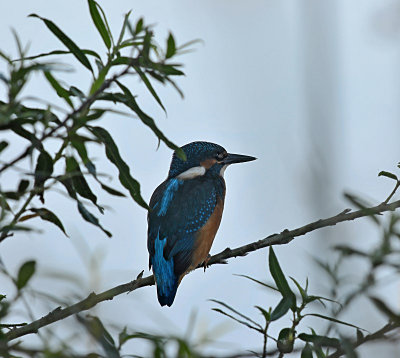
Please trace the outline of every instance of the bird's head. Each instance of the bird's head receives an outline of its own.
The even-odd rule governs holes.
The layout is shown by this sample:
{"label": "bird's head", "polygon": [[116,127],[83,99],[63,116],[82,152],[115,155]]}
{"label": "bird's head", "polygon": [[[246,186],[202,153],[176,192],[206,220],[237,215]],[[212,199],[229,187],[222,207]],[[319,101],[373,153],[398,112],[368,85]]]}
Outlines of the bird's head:
{"label": "bird's head", "polygon": [[186,153],[186,161],[180,159],[174,152],[169,172],[168,178],[191,179],[205,174],[208,172],[223,176],[225,170],[230,164],[239,163],[255,160],[256,158],[251,156],[229,153],[221,146],[213,143],[197,141],[185,145],[180,148]]}

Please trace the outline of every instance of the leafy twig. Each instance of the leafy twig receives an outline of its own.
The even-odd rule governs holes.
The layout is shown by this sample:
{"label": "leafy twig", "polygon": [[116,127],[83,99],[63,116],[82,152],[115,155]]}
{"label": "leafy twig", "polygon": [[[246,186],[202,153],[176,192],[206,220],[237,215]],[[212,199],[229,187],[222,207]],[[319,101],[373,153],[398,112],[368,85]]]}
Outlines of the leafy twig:
{"label": "leafy twig", "polygon": [[[378,214],[389,211],[393,211],[400,207],[400,200],[389,204],[382,203],[374,207],[363,209],[349,213],[349,208],[335,216],[317,221],[293,230],[285,230],[281,233],[272,235],[264,239],[233,249],[228,248],[210,258],[207,265],[226,263],[227,259],[239,256],[245,256],[250,252],[258,250],[262,248],[274,245],[286,244],[292,241],[296,237],[301,236],[321,228],[335,225],[341,222],[354,220],[360,218]],[[37,332],[40,328],[61,320],[72,315],[91,308],[103,301],[111,300],[116,296],[126,292],[130,292],[142,287],[154,285],[154,278],[152,275],[143,278],[139,277],[133,281],[117,286],[99,294],[92,293],[80,302],[64,308],[59,307],[41,318],[25,326],[17,328],[4,335],[7,340],[11,340],[28,334]]]}

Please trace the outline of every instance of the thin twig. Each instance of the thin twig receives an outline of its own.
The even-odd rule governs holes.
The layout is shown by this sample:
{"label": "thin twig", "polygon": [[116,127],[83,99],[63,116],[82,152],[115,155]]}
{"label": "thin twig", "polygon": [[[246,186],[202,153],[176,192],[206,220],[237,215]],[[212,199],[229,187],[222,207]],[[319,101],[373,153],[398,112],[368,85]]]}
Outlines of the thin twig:
{"label": "thin twig", "polygon": [[[341,222],[354,220],[359,218],[382,213],[382,212],[393,211],[400,207],[400,200],[389,204],[382,203],[374,207],[367,208],[352,212],[347,209],[332,217],[314,222],[293,230],[285,230],[279,234],[275,234],[261,240],[233,249],[228,248],[210,258],[207,264],[209,265],[225,263],[227,259],[239,256],[245,256],[250,252],[274,245],[286,244],[292,241],[296,237],[301,236],[321,228],[335,225]],[[139,274],[138,278],[128,283],[122,284],[99,294],[92,293],[87,297],[81,301],[65,308],[58,307],[54,310],[41,318],[25,326],[17,328],[5,334],[5,339],[10,340],[29,334],[35,333],[41,328],[50,324],[61,320],[74,314],[90,309],[102,301],[111,300],[116,296],[126,292],[130,292],[142,287],[154,285],[154,279],[153,275],[142,278]]]}

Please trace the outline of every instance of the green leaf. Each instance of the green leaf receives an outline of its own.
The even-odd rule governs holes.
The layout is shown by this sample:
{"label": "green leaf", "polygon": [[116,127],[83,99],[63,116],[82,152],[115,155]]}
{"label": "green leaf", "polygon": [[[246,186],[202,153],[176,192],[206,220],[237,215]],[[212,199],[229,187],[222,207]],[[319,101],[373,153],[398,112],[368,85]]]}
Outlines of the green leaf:
{"label": "green leaf", "polygon": [[139,20],[137,22],[135,29],[135,35],[136,35],[142,31],[143,29],[143,18],[139,18]]}
{"label": "green leaf", "polygon": [[3,141],[0,142],[0,153],[9,145],[8,142],[7,142],[3,140]]}
{"label": "green leaf", "polygon": [[357,326],[340,320],[327,316],[325,316],[320,314],[312,313],[308,313],[310,314],[306,314],[302,317],[311,316],[313,316],[321,318],[333,322],[351,327],[355,328],[359,330],[365,330]]}
{"label": "green leaf", "polygon": [[43,192],[44,186],[45,181],[50,178],[53,171],[53,161],[51,157],[47,152],[43,150],[38,157],[37,162],[35,169],[35,178],[34,187],[37,192],[42,203],[44,202]]}
{"label": "green leaf", "polygon": [[100,183],[102,189],[109,193],[110,195],[122,197],[126,197],[126,195],[122,193],[115,189],[108,186],[103,183]]}
{"label": "green leaf", "polygon": [[307,343],[303,349],[301,353],[301,358],[313,358],[312,350],[311,346]]}
{"label": "green leaf", "polygon": [[169,32],[169,36],[167,40],[167,44],[166,59],[170,58],[174,56],[176,52],[176,47],[174,38],[171,32],[170,34]]}
{"label": "green leaf", "polygon": [[96,1],[92,0],[88,0],[88,3],[91,16],[94,23],[105,44],[108,49],[110,49],[111,45],[111,41],[110,36],[107,30],[105,23],[102,18],[98,10],[99,5]]}
{"label": "green leaf", "polygon": [[295,284],[304,302],[305,300],[306,302],[307,297],[308,297],[307,293],[294,278],[289,276],[289,277]]}
{"label": "green leaf", "polygon": [[46,71],[45,70],[44,74],[46,78],[50,84],[56,92],[58,96],[62,98],[69,104],[71,108],[73,108],[73,104],[70,98],[70,96],[69,91],[68,91],[60,85],[58,81],[52,76],[50,72]]}
{"label": "green leaf", "polygon": [[112,234],[108,231],[102,227],[98,219],[93,214],[88,211],[80,201],[78,201],[78,210],[81,215],[83,218],[85,220],[100,228],[108,237],[112,237]]}
{"label": "green leaf", "polygon": [[90,174],[92,174],[97,180],[97,175],[95,166],[91,161],[88,156],[87,150],[85,144],[85,138],[82,137],[75,134],[76,135],[71,136],[71,142],[72,146],[76,149],[83,163],[88,170]]}
{"label": "green leaf", "polygon": [[23,264],[20,268],[18,274],[16,282],[16,285],[18,289],[19,290],[26,286],[26,285],[31,278],[35,272],[36,266],[36,262],[32,260],[33,261],[28,261]]}
{"label": "green leaf", "polygon": [[72,184],[76,192],[83,197],[90,200],[99,210],[102,214],[105,209],[97,204],[97,198],[90,188],[88,184],[81,171],[78,163],[74,157],[66,157],[66,172],[71,175]]}
{"label": "green leaf", "polygon": [[77,59],[81,63],[92,72],[94,72],[88,59],[82,50],[52,21],[41,17],[36,14],[31,14],[28,16],[38,18],[42,20],[50,31],[66,46]]}
{"label": "green leaf", "polygon": [[49,210],[45,208],[34,208],[29,210],[31,211],[38,214],[41,219],[52,223],[55,225],[68,237],[68,236],[65,231],[63,224],[55,214]]}
{"label": "green leaf", "polygon": [[258,280],[246,275],[234,275],[236,276],[245,278],[250,280],[265,287],[273,290],[279,292],[279,290],[275,287],[264,282]]}
{"label": "green leaf", "polygon": [[[54,50],[49,52],[23,58],[25,59],[23,60],[33,60],[39,58],[56,55],[60,55],[71,54],[73,53],[71,51],[59,50]],[[101,60],[101,58],[99,54],[98,54],[94,51],[87,49],[81,49],[81,50],[84,54],[92,56],[100,60]],[[17,60],[13,60],[13,62],[20,61],[23,59],[15,59]]]}
{"label": "green leaf", "polygon": [[22,179],[19,184],[17,190],[19,194],[24,194],[29,185],[29,181],[27,180]]}
{"label": "green leaf", "polygon": [[160,99],[158,95],[154,89],[150,81],[147,77],[143,71],[141,71],[140,67],[136,66],[134,66],[135,71],[137,72],[141,79],[144,83],[149,91],[155,99],[165,112],[166,112],[166,110]]}
{"label": "green leaf", "polygon": [[124,20],[120,33],[117,43],[116,47],[119,49],[122,41],[124,41],[123,40],[127,25],[128,25],[129,17],[131,13],[131,11],[125,14],[124,19]]}
{"label": "green leaf", "polygon": [[396,181],[398,181],[398,179],[396,175],[390,172],[386,171],[382,171],[380,172],[379,172],[378,176],[383,176],[387,177]]}
{"label": "green leaf", "polygon": [[99,89],[103,84],[105,80],[107,74],[110,68],[110,65],[108,65],[103,68],[100,71],[98,76],[93,83],[90,90],[90,95],[94,94],[95,92],[99,90]]}
{"label": "green leaf", "polygon": [[43,147],[43,146],[41,142],[34,134],[27,130],[23,128],[20,124],[22,121],[21,119],[18,119],[10,123],[10,129],[15,133],[31,142],[34,147],[42,151]]}
{"label": "green leaf", "polygon": [[[290,307],[293,311],[296,307],[296,298],[294,294],[290,288],[286,279],[280,267],[279,263],[271,245],[269,252],[269,268],[272,276],[277,286],[283,297],[289,301],[284,304],[290,304]],[[283,302],[281,300],[282,304],[283,306]]]}
{"label": "green leaf", "polygon": [[321,346],[331,347],[335,348],[339,348],[341,347],[340,342],[338,339],[334,338],[326,337],[328,336],[313,335],[302,333],[298,335],[298,338],[306,342],[315,344]]}
{"label": "green leaf", "polygon": [[96,341],[100,344],[103,349],[107,358],[119,358],[120,355],[112,337],[98,317],[92,316],[88,316],[85,318],[79,315],[75,316],[79,322],[83,325]]}
{"label": "green leaf", "polygon": [[142,197],[140,193],[140,183],[131,176],[129,167],[121,157],[118,148],[115,143],[111,136],[104,128],[98,127],[88,127],[91,132],[105,145],[105,149],[107,158],[116,166],[119,172],[119,179],[121,183],[130,193],[133,200],[141,206],[147,209],[149,208],[147,204]]}
{"label": "green leaf", "polygon": [[288,312],[292,305],[292,300],[287,296],[288,297],[283,297],[274,310],[272,311],[270,320],[273,321],[274,321],[280,318]]}
{"label": "green leaf", "polygon": [[260,328],[262,327],[256,322],[249,317],[243,314],[235,309],[224,302],[218,300],[212,299],[209,300],[213,302],[214,302],[226,308],[237,315],[243,318],[252,323]]}
{"label": "green leaf", "polygon": [[229,314],[218,308],[212,308],[212,310],[230,318],[235,321],[251,329],[255,330],[259,332],[262,332],[262,328],[260,327],[256,327],[245,321],[239,319]]}
{"label": "green leaf", "polygon": [[259,306],[255,306],[255,308],[257,308],[261,313],[264,317],[266,321],[266,322],[270,322],[271,320],[271,316],[270,312],[267,311],[263,308]]}

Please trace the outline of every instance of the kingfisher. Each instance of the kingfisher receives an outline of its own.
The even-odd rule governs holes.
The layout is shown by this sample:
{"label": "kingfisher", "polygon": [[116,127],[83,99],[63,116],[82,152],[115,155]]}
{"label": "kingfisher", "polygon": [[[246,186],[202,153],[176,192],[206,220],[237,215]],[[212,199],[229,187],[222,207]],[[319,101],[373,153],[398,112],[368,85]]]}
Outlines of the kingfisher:
{"label": "kingfisher", "polygon": [[251,156],[228,153],[222,146],[209,142],[197,141],[185,145],[181,147],[186,156],[186,160],[180,159],[175,151],[173,155],[167,179],[156,188],[150,200],[148,218],[148,236],[149,268],[153,270],[157,289],[158,300],[161,306],[171,306],[175,298],[178,286],[185,275],[202,263],[206,264],[212,244],[220,224],[223,212],[226,189],[224,174],[226,168],[231,164],[252,161],[257,159]]}

